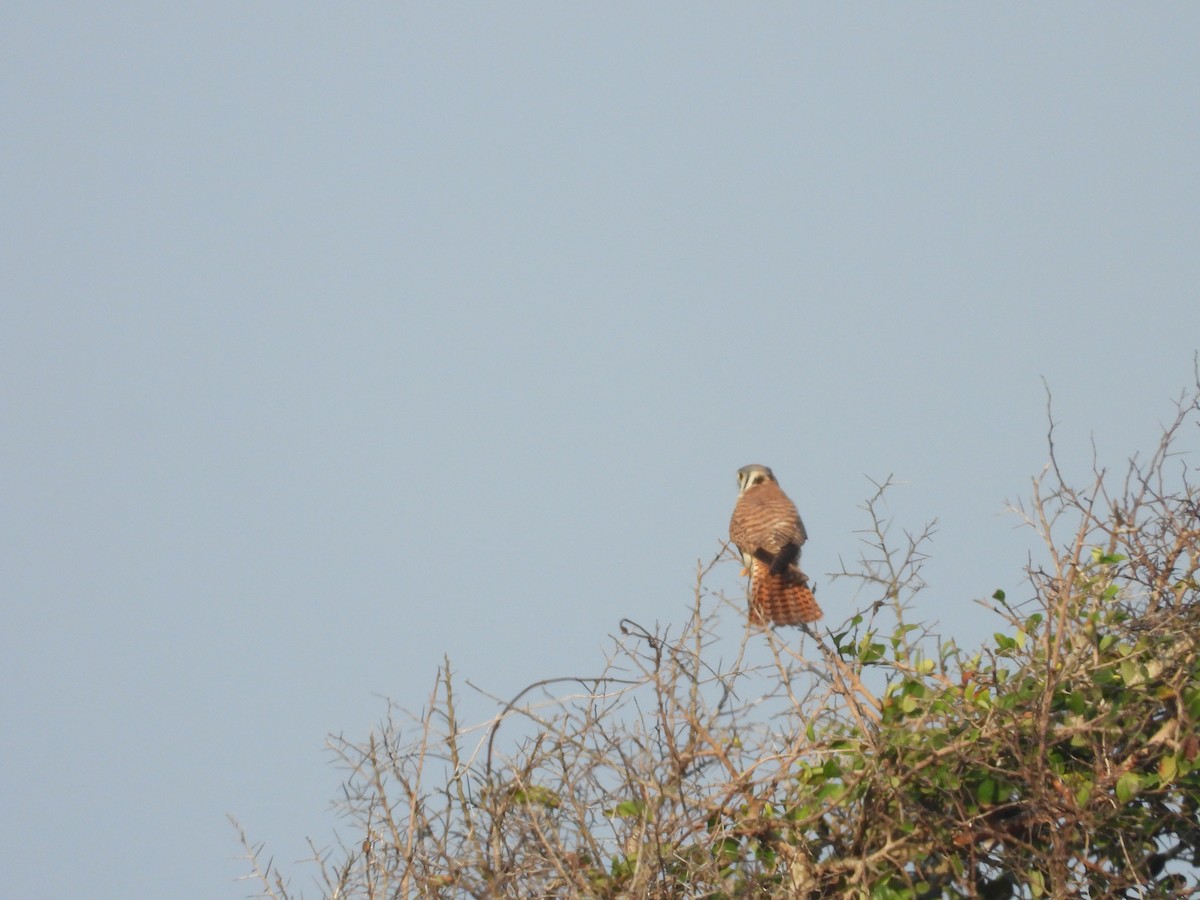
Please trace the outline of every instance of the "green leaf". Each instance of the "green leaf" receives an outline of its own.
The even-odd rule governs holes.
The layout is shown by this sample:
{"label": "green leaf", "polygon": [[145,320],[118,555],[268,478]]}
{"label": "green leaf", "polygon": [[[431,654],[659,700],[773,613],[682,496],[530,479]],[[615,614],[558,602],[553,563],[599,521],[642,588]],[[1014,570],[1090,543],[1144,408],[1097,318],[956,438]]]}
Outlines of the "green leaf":
{"label": "green leaf", "polygon": [[1141,785],[1139,777],[1135,772],[1127,772],[1120,777],[1117,783],[1116,788],[1117,797],[1121,803],[1128,803],[1138,792]]}
{"label": "green leaf", "polygon": [[1127,686],[1134,686],[1143,682],[1144,678],[1142,674],[1141,667],[1134,658],[1125,658],[1120,664],[1120,672],[1122,680]]}
{"label": "green leaf", "polygon": [[632,876],[636,867],[636,854],[632,857],[614,857],[611,866],[611,874],[616,878],[627,878]]}
{"label": "green leaf", "polygon": [[865,665],[876,662],[884,656],[886,651],[886,645],[879,643],[868,643],[865,639],[860,643],[859,654],[859,659]]}
{"label": "green leaf", "polygon": [[1090,798],[1093,787],[1092,782],[1088,781],[1081,784],[1076,791],[1075,798],[1077,805],[1081,807],[1085,806]]}
{"label": "green leaf", "polygon": [[1158,771],[1161,782],[1165,784],[1173,781],[1178,773],[1178,760],[1174,754],[1162,757],[1159,762]]}
{"label": "green leaf", "polygon": [[740,844],[735,838],[727,837],[716,843],[713,848],[713,854],[720,866],[724,867],[734,864],[738,859],[740,855]]}
{"label": "green leaf", "polygon": [[839,798],[844,794],[846,789],[844,785],[836,782],[826,782],[820,789],[817,794],[818,801],[824,801],[831,798]]}
{"label": "green leaf", "polygon": [[1064,700],[1066,706],[1076,715],[1082,716],[1086,708],[1086,700],[1082,693],[1078,691],[1071,691],[1066,693]]}
{"label": "green leaf", "polygon": [[1027,876],[1028,884],[1032,897],[1038,898],[1046,895],[1044,877],[1041,872],[1035,870],[1029,872]]}
{"label": "green leaf", "polygon": [[646,806],[645,802],[640,800],[626,800],[619,803],[613,808],[606,811],[607,815],[625,818],[640,818],[645,810]]}
{"label": "green leaf", "polygon": [[1183,698],[1189,714],[1193,719],[1200,718],[1200,689],[1192,688],[1183,690]]}
{"label": "green leaf", "polygon": [[517,803],[539,805],[549,809],[557,809],[561,803],[561,799],[558,794],[546,787],[532,785],[527,788],[515,788],[510,794]]}
{"label": "green leaf", "polygon": [[978,786],[976,790],[976,797],[979,803],[983,806],[992,805],[995,801],[997,793],[997,784],[992,778],[985,778]]}

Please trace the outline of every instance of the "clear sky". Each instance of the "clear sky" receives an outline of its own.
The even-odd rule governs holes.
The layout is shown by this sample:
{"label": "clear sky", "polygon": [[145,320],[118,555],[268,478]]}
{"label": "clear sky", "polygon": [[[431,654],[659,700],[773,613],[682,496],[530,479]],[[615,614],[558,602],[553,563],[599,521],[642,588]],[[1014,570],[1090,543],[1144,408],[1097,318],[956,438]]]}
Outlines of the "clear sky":
{"label": "clear sky", "polygon": [[[804,556],[832,625],[853,611],[849,587],[824,575],[855,555],[871,478],[899,478],[891,509],[899,529],[940,519],[916,614],[968,644],[995,630],[972,602],[1002,587],[1018,598],[1030,538],[1004,510],[1046,462],[1043,376],[1053,392],[1065,463],[1085,475],[1093,439],[1107,464],[1154,443],[1200,342],[1200,6],[1193,4],[394,4],[6,2],[0,12],[2,118],[0,650],[0,865],[10,897],[242,897],[232,812],[304,888],[305,837],[328,843],[339,776],[322,745],[330,732],[362,738],[384,713],[384,696],[420,708],[445,652],[463,677],[505,696],[539,678],[597,670],[620,617],[664,624],[685,619],[697,559],[709,560],[725,537],[740,465],[767,463],[800,507],[811,536]],[[738,589],[733,563],[717,569],[711,586]]]}

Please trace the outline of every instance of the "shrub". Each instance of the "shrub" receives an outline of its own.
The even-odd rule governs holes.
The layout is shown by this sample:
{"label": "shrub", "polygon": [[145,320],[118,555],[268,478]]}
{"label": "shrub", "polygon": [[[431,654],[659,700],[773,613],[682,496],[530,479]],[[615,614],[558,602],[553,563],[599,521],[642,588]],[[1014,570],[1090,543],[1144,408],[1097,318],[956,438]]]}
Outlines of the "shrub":
{"label": "shrub", "polygon": [[[342,808],[353,838],[313,853],[323,892],[329,897],[983,897],[1178,897],[1196,893],[1200,828],[1200,589],[1200,494],[1175,446],[1200,417],[1200,378],[1148,459],[1133,458],[1116,479],[1099,468],[1084,487],[1072,487],[1059,469],[1050,432],[1051,462],[1017,512],[1038,537],[1039,549],[1028,565],[1028,595],[1017,603],[998,590],[986,604],[997,630],[986,646],[965,651],[909,620],[929,530],[895,543],[881,510],[888,482],[864,505],[871,523],[861,559],[834,579],[857,580],[864,609],[830,632],[748,631],[733,659],[723,660],[713,650],[736,605],[706,588],[706,577],[727,552],[698,568],[692,616],[677,633],[624,620],[603,670],[594,675],[538,681],[507,702],[483,727],[465,729],[455,716],[455,682],[449,662],[439,671],[424,713],[410,717],[391,707],[387,721],[363,742],[331,741],[347,772]],[[291,897],[289,882],[246,843],[253,874],[266,897]]]}

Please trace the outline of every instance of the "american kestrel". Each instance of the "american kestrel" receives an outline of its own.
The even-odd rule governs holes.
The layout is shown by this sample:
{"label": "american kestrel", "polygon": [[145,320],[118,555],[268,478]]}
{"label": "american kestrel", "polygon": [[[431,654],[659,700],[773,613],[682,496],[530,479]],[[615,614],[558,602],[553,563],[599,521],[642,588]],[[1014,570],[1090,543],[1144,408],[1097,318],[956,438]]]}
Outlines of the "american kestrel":
{"label": "american kestrel", "polygon": [[739,494],[730,523],[730,538],[738,548],[751,578],[750,597],[750,620],[752,624],[765,625],[768,620],[777,625],[790,625],[815,621],[823,615],[804,574],[798,567],[800,549],[808,536],[795,506],[780,487],[772,471],[763,465],[748,465],[738,470]]}

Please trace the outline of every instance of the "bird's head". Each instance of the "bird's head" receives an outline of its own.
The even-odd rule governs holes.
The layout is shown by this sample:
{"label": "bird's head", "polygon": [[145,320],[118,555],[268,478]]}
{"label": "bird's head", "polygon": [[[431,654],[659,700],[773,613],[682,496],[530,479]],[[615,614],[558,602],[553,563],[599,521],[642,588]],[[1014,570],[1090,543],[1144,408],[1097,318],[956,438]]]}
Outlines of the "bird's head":
{"label": "bird's head", "polygon": [[767,482],[775,482],[776,478],[770,468],[756,463],[742,467],[738,471],[739,496],[753,486]]}

